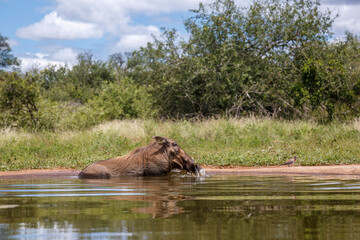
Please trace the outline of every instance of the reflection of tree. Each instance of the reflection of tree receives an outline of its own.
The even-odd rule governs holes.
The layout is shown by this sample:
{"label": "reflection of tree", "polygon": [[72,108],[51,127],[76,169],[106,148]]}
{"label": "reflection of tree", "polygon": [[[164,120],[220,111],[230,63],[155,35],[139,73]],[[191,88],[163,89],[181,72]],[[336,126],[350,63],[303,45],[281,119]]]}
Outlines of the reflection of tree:
{"label": "reflection of tree", "polygon": [[[0,229],[1,239],[6,239],[26,229],[41,229],[51,231],[55,229],[59,232],[68,233],[76,232],[80,236],[91,233],[132,233],[126,238],[131,239],[269,239],[356,239],[358,230],[360,226],[360,213],[356,212],[359,197],[355,193],[347,192],[312,192],[295,179],[255,179],[249,178],[242,180],[238,177],[225,177],[221,179],[208,179],[198,184],[193,179],[176,177],[147,177],[143,178],[125,178],[114,180],[73,180],[69,182],[80,189],[112,189],[124,189],[125,196],[62,197],[33,197],[25,198],[0,196],[0,205],[20,205],[14,208],[0,209]],[[130,195],[140,192],[146,195]]]}
{"label": "reflection of tree", "polygon": [[[40,228],[51,229],[55,228],[70,229],[77,229],[81,233],[87,233],[90,228],[94,228],[98,231],[104,231],[136,228],[138,222],[148,218],[149,214],[153,217],[167,217],[181,212],[181,208],[177,206],[176,202],[187,199],[178,192],[184,182],[188,182],[189,179],[183,178],[169,178],[165,177],[161,178],[126,178],[109,181],[87,180],[80,183],[85,183],[84,188],[89,187],[98,188],[105,187],[110,188],[125,187],[127,195],[123,196],[110,197],[106,196],[94,197],[47,197],[15,198],[9,197],[5,199],[0,198],[0,204],[16,204],[20,206],[12,209],[1,210],[0,219],[0,224],[9,224],[10,229],[2,230],[2,236],[11,235],[19,231],[19,227],[30,228]],[[133,191],[137,193],[140,191],[146,195],[131,195]],[[36,183],[41,185],[42,181]]]}

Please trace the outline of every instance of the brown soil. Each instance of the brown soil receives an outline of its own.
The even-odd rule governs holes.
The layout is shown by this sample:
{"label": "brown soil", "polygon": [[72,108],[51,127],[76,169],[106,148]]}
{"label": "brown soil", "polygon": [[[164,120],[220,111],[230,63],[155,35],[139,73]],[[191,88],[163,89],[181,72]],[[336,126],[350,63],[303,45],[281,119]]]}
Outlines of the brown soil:
{"label": "brown soil", "polygon": [[[203,166],[207,174],[231,174],[254,175],[266,174],[277,175],[286,175],[290,174],[303,175],[360,175],[360,164],[356,164],[352,165],[342,165],[320,166],[281,166],[259,167],[229,167],[207,166]],[[52,169],[37,169],[17,171],[1,172],[0,170],[0,179],[13,179],[56,178],[76,177],[79,174],[80,170],[57,168]]]}
{"label": "brown soil", "polygon": [[221,174],[249,174],[253,175],[260,174],[289,174],[312,175],[360,175],[360,164],[355,164],[353,165],[341,165],[319,166],[279,166],[257,167],[227,167],[205,166],[204,168],[207,173],[216,174],[216,173]]}
{"label": "brown soil", "polygon": [[76,176],[78,175],[80,171],[79,170],[60,168],[54,168],[52,169],[35,169],[16,171],[10,171],[6,172],[0,171],[0,180],[3,179],[29,179],[48,178],[66,178],[72,176]]}

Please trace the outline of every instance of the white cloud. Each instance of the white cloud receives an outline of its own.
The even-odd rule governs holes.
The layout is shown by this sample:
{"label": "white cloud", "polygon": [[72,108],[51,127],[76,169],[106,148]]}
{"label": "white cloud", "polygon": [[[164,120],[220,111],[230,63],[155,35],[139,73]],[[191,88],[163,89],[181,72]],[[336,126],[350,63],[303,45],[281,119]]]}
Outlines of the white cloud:
{"label": "white cloud", "polygon": [[8,41],[7,41],[11,48],[13,48],[13,47],[18,45],[18,42],[17,41],[12,39],[8,39]]}
{"label": "white cloud", "polygon": [[111,0],[104,0],[100,1],[96,0],[57,0],[58,5],[57,5],[56,10],[60,15],[67,19],[95,24],[101,27],[105,32],[117,37],[129,34],[143,34],[148,26],[140,24],[134,24],[132,19],[135,14],[151,16],[163,13],[168,13],[174,11],[186,11],[190,8],[193,8],[197,6],[199,2],[192,0],[179,1],[179,0],[174,1],[162,0],[129,0],[125,1]]}
{"label": "white cloud", "polygon": [[20,58],[21,62],[21,70],[25,72],[35,68],[39,69],[43,69],[49,66],[55,65],[58,66],[64,66],[65,64],[64,62],[49,60],[49,59],[33,57],[22,57],[24,58]]}
{"label": "white cloud", "polygon": [[[360,11],[360,2],[357,3],[359,4],[355,4],[354,5],[355,1],[347,1],[349,2],[343,1],[337,1],[335,4],[335,1],[329,1],[329,0],[324,2],[322,6],[323,9],[329,9],[334,15],[339,13],[339,17],[337,18],[336,19],[333,25],[333,29],[335,33],[335,37],[343,37],[346,30],[347,31],[353,32],[356,34],[360,34],[360,20],[358,16]],[[351,4],[353,5],[346,5],[343,3]]]}
{"label": "white cloud", "polygon": [[339,7],[340,15],[340,16],[336,21],[334,24],[335,31],[339,34],[343,34],[345,30],[348,30],[357,34],[360,34],[360,18],[359,20],[360,5],[355,5],[357,6],[343,6]]}
{"label": "white cloud", "polygon": [[77,52],[70,48],[69,47],[63,48],[54,47],[55,49],[54,51],[49,54],[49,53],[38,52],[36,53],[26,53],[26,56],[18,58],[21,60],[21,69],[25,72],[32,69],[33,68],[37,68],[41,69],[54,65],[59,66],[63,66],[68,65],[70,68],[76,62]]}
{"label": "white cloud", "polygon": [[[113,36],[123,36],[129,34],[143,34],[142,30],[148,26],[139,24],[133,24],[132,19],[133,14],[141,14],[153,16],[162,13],[168,13],[176,11],[186,11],[192,8],[197,8],[199,1],[195,0],[175,0],[171,1],[165,0],[129,0],[125,1],[113,0],[56,0],[57,4],[52,12],[48,13],[41,21],[19,29],[17,32],[17,36],[24,38],[36,40],[49,39],[80,39],[99,38],[107,33]],[[212,2],[212,0],[205,0],[204,3],[208,2]]]}
{"label": "white cloud", "polygon": [[104,32],[95,24],[69,20],[65,19],[58,15],[57,11],[53,11],[45,16],[41,21],[25,27],[18,29],[16,33],[17,36],[23,38],[36,40],[45,39],[76,39],[97,38],[101,38]]}
{"label": "white cloud", "polygon": [[[33,55],[40,59],[43,59],[49,56],[49,55],[45,53],[42,53],[38,52],[40,53],[36,53]],[[28,53],[28,55],[31,55],[31,53]]]}
{"label": "white cloud", "polygon": [[116,45],[116,49],[125,52],[123,51],[128,51],[137,49],[142,46],[146,46],[147,42],[151,42],[153,39],[152,35],[159,35],[160,31],[157,27],[153,26],[147,26],[149,27],[143,29],[139,34],[129,34],[122,36]]}
{"label": "white cloud", "polygon": [[79,53],[75,52],[72,48],[63,48],[53,53],[51,56],[52,59],[58,61],[69,63],[71,63],[75,61],[78,54]]}
{"label": "white cloud", "polygon": [[[167,13],[175,11],[186,11],[189,9],[198,7],[200,1],[196,0],[171,0],[173,1],[165,0],[129,0],[125,1],[113,0],[104,0],[100,1],[96,0],[57,0],[58,5],[56,9],[65,16],[72,18],[79,19],[83,21],[87,21],[106,22],[116,20],[129,20],[129,16],[132,14],[140,13],[148,15],[152,15],[162,13]],[[213,2],[213,0],[203,0],[202,3],[208,3]]]}
{"label": "white cloud", "polygon": [[116,45],[117,49],[123,51],[127,51],[136,49],[140,47],[141,46],[146,46],[146,43],[152,40],[152,39],[149,35],[143,34],[138,34],[136,35],[129,35],[123,36],[120,40]]}
{"label": "white cloud", "polygon": [[358,5],[360,4],[359,0],[325,0],[323,1],[325,4],[334,5]]}

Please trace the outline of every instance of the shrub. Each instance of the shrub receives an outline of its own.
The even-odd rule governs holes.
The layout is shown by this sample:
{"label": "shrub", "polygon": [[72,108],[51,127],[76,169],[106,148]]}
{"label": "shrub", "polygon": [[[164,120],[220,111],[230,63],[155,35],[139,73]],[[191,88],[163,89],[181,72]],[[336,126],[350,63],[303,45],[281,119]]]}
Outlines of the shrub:
{"label": "shrub", "polygon": [[16,72],[10,73],[5,72],[0,75],[0,108],[2,112],[2,117],[4,121],[1,125],[36,128],[38,123],[38,103],[41,99],[40,94],[39,78],[38,75],[28,74],[24,76]]}
{"label": "shrub", "polygon": [[152,109],[151,102],[149,96],[144,87],[138,86],[133,83],[131,79],[126,78],[117,82],[111,83],[106,84],[103,88],[99,95],[95,97],[89,101],[89,106],[93,109],[95,114],[102,120],[126,119],[139,118],[146,118],[155,114],[155,110]]}

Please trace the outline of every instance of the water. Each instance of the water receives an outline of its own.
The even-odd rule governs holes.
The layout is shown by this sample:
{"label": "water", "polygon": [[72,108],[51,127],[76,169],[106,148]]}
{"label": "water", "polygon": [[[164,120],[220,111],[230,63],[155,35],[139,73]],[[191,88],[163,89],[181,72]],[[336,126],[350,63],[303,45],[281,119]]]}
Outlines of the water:
{"label": "water", "polygon": [[58,179],[16,180],[0,180],[0,239],[179,239],[338,239],[360,239],[360,178],[354,178],[295,176],[277,176],[212,175],[208,177],[192,178],[175,176],[138,178],[140,177],[121,178],[114,180],[80,180],[76,178]]}

